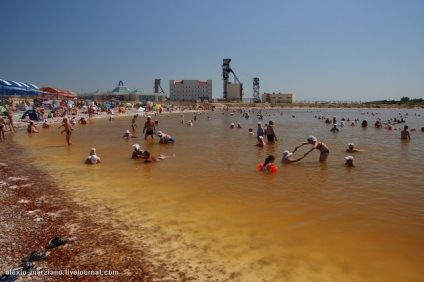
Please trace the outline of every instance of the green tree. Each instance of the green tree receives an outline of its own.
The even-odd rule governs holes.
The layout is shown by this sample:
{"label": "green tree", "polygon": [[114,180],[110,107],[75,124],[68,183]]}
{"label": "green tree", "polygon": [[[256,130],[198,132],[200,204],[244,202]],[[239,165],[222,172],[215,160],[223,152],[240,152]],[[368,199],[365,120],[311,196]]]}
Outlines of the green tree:
{"label": "green tree", "polygon": [[409,102],[410,100],[410,98],[408,97],[402,97],[400,101],[403,102]]}

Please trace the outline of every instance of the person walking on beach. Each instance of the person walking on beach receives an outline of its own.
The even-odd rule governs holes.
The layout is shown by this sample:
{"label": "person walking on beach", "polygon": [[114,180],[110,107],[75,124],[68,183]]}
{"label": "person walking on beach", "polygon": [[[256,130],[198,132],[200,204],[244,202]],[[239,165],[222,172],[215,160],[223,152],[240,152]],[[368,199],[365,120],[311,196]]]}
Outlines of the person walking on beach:
{"label": "person walking on beach", "polygon": [[61,133],[62,135],[65,131],[66,133],[66,140],[68,144],[68,146],[71,146],[73,144],[71,140],[70,139],[72,134],[73,128],[69,121],[67,117],[64,117],[62,123],[62,125],[57,128],[60,129],[62,127],[64,127],[64,129]]}
{"label": "person walking on beach", "polygon": [[7,116],[9,121],[9,130],[13,132],[17,131],[16,130],[14,126],[13,117],[12,113],[11,112],[7,112]]}
{"label": "person walking on beach", "polygon": [[408,130],[408,126],[406,124],[404,127],[404,130],[401,131],[401,139],[405,140],[409,139],[410,141],[411,137],[410,139],[410,134]]}
{"label": "person walking on beach", "polygon": [[6,125],[6,122],[2,116],[0,116],[0,142],[5,142],[5,137],[4,133]]}
{"label": "person walking on beach", "polygon": [[319,162],[323,163],[324,162],[325,162],[329,154],[329,150],[328,146],[321,142],[318,142],[317,138],[313,136],[309,136],[307,139],[307,142],[301,144],[294,149],[293,153],[299,149],[301,147],[308,144],[313,146],[304,156],[308,155],[311,152],[315,149],[319,150],[320,152]]}
{"label": "person walking on beach", "polygon": [[151,119],[151,116],[147,116],[147,121],[146,121],[143,129],[143,133],[145,133],[145,140],[147,140],[147,137],[150,135],[153,141],[154,137],[154,134],[156,134],[156,128],[154,123]]}
{"label": "person walking on beach", "polygon": [[268,142],[274,142],[278,141],[278,140],[275,134],[274,129],[274,121],[270,120],[266,130],[267,138]]}

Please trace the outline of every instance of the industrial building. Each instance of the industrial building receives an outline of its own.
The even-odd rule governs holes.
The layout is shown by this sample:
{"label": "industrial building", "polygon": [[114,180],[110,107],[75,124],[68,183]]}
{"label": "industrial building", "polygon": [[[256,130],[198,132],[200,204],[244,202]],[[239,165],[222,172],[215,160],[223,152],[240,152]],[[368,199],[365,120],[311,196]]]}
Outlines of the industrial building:
{"label": "industrial building", "polygon": [[264,103],[278,104],[279,103],[294,103],[294,94],[290,93],[263,93],[261,97],[261,102]]}
{"label": "industrial building", "polygon": [[169,83],[170,101],[199,101],[203,102],[212,100],[212,80],[203,81],[195,80],[186,80],[178,81],[170,80]]}

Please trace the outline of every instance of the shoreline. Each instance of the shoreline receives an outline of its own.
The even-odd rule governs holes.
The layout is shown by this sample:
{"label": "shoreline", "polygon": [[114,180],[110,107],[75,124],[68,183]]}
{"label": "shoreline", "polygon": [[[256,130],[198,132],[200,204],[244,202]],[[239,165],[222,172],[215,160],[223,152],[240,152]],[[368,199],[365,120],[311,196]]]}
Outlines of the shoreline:
{"label": "shoreline", "polygon": [[[144,254],[130,249],[131,243],[110,226],[97,223],[89,209],[75,202],[67,191],[57,185],[51,177],[35,167],[30,167],[25,164],[17,164],[7,158],[23,149],[14,144],[5,149],[11,153],[6,159],[3,153],[0,162],[0,174],[1,178],[0,187],[0,226],[3,231],[0,236],[1,240],[2,253],[0,263],[1,275],[16,268],[22,263],[21,258],[27,256],[34,250],[44,250],[47,243],[56,236],[70,239],[67,244],[50,250],[48,259],[35,262],[37,266],[37,271],[43,272],[90,271],[102,270],[118,271],[119,275],[112,276],[114,281],[151,281],[154,277],[147,269],[152,266],[142,258]],[[86,276],[71,275],[61,276],[60,281],[72,281],[76,280],[91,281],[101,281],[104,276]],[[57,281],[57,277],[53,275],[21,275],[25,281]],[[105,214],[113,212],[106,209]]]}

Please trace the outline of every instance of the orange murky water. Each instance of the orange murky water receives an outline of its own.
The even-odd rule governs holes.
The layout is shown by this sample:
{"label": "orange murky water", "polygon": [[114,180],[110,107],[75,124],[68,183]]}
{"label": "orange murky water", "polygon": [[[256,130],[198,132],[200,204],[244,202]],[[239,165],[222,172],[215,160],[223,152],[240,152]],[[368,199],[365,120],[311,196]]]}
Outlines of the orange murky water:
{"label": "orange murky water", "polygon": [[[121,117],[112,122],[97,119],[85,126],[77,125],[73,135],[74,146],[67,148],[65,138],[56,128],[42,129],[39,135],[16,134],[13,140],[30,148],[31,162],[44,168],[85,204],[108,206],[116,209],[116,217],[128,224],[122,229],[126,234],[139,239],[139,245],[134,247],[148,249],[147,257],[158,264],[163,262],[189,274],[201,281],[222,280],[239,281],[422,281],[424,257],[424,132],[411,132],[411,141],[400,141],[400,132],[373,128],[372,123],[378,116],[384,121],[391,117],[404,116],[410,128],[421,128],[424,124],[424,111],[402,110],[286,110],[282,116],[279,110],[266,112],[263,123],[274,119],[279,142],[264,149],[255,148],[255,137],[247,135],[249,126],[256,132],[257,117],[253,112],[248,120],[237,114],[217,112],[199,115],[192,128],[180,122],[180,114],[158,117],[160,130],[176,138],[175,144],[161,145],[142,138],[127,140],[121,138],[125,130],[130,128],[131,117]],[[277,160],[279,171],[275,174],[257,172],[257,167],[268,154],[274,154],[279,161],[284,150],[292,150],[310,135],[314,135],[330,147],[330,154],[326,164],[318,164],[318,152],[313,152],[305,159],[295,164],[283,165]],[[330,133],[330,127],[314,117],[318,115],[368,119],[370,126],[366,128],[346,126],[337,133]],[[176,155],[159,163],[147,164],[130,158],[134,142],[155,154]],[[350,141],[364,152],[354,153],[356,168],[344,167],[345,149]],[[91,147],[96,147],[103,164],[94,166],[83,165]],[[138,118],[136,135],[141,137],[144,118]],[[231,122],[243,124],[243,129],[228,129]],[[293,157],[301,156],[308,148],[303,147]],[[192,118],[193,114],[185,113],[185,120]],[[99,215],[99,220],[113,220]]]}

